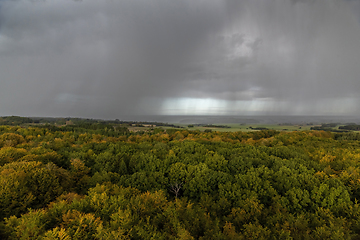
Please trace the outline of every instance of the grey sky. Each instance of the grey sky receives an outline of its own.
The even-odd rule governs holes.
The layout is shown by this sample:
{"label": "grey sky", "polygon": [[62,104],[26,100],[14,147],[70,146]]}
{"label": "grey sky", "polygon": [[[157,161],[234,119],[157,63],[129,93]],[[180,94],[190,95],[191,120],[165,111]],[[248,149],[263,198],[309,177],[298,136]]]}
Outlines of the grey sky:
{"label": "grey sky", "polygon": [[81,1],[63,0],[40,1],[22,0],[0,0],[0,115],[45,116],[70,116],[104,118],[118,118],[125,115],[146,114],[274,114],[359,115],[360,106],[360,0],[350,0],[184,0],[180,1],[158,0],[85,0]]}

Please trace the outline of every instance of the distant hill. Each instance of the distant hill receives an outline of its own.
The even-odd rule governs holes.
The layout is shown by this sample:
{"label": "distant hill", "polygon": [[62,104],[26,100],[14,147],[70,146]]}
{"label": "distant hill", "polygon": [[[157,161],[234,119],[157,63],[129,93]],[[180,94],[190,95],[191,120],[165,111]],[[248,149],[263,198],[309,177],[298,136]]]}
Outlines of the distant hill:
{"label": "distant hill", "polygon": [[0,117],[0,125],[20,125],[26,123],[34,123],[34,120],[30,118],[26,117],[14,116],[7,116],[3,117]]}

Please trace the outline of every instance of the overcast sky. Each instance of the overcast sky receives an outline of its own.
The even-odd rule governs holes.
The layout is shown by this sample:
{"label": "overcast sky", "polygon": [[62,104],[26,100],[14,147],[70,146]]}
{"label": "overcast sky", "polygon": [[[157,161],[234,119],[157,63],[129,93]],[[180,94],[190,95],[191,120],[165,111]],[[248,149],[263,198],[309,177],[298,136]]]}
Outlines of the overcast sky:
{"label": "overcast sky", "polygon": [[0,0],[0,115],[83,117],[112,119],[135,114],[172,114],[255,115],[267,114],[306,115],[360,115],[360,0],[354,0],[116,0]]}

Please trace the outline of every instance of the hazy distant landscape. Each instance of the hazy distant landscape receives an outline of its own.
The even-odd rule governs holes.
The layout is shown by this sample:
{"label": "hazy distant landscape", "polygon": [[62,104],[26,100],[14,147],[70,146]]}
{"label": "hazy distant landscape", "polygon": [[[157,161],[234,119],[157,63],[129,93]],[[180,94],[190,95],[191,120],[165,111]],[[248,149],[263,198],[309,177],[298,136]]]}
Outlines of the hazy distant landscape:
{"label": "hazy distant landscape", "polygon": [[244,116],[204,115],[188,115],[181,115],[161,116],[135,116],[123,117],[122,120],[145,121],[152,122],[150,121],[159,122],[177,123],[192,124],[190,123],[199,124],[228,124],[232,123],[247,124],[283,124],[287,123],[294,124],[303,124],[312,123],[316,124],[327,123],[360,123],[360,116],[301,116],[288,116],[284,115],[280,116],[265,115],[261,116]]}
{"label": "hazy distant landscape", "polygon": [[26,117],[14,116],[0,117],[0,125],[9,125],[34,126],[48,124],[59,127],[70,126],[92,126],[97,128],[116,127],[122,127],[132,131],[152,131],[155,129],[184,129],[206,131],[213,131],[228,132],[266,130],[289,131],[297,131],[320,130],[334,132],[360,131],[360,118],[353,116],[280,116],[206,116],[186,116],[182,115],[176,116],[158,116],[129,116],[122,119],[107,120],[103,119],[96,119],[74,118],[68,117],[64,118],[44,117]]}
{"label": "hazy distant landscape", "polygon": [[[268,115],[260,116],[230,116],[218,115],[220,116],[212,115],[142,115],[130,116],[119,117],[116,121],[127,122],[153,122],[175,124],[226,124],[237,124],[270,125],[292,125],[290,124],[299,125],[316,125],[330,123],[348,124],[351,123],[360,124],[360,116],[285,116],[287,115],[277,116]],[[63,117],[27,117],[34,122],[43,122],[41,123],[50,122],[63,122],[67,119],[81,119],[102,122],[100,121],[109,122],[115,122],[116,119],[93,119],[85,118]],[[24,116],[19,118],[25,118]]]}

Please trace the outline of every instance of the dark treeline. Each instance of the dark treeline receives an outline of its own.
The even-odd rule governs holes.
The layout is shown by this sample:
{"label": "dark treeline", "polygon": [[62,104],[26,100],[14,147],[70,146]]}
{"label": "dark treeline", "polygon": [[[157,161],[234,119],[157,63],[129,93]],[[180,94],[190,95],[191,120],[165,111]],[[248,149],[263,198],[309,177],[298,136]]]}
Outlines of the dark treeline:
{"label": "dark treeline", "polygon": [[36,125],[46,124],[58,126],[65,125],[75,125],[75,127],[79,127],[87,129],[96,129],[109,127],[109,125],[122,125],[129,126],[133,125],[142,126],[146,125],[149,126],[162,127],[183,128],[183,127],[169,123],[153,122],[124,121],[118,119],[112,120],[86,119],[84,118],[70,118],[72,117],[64,118],[54,118],[50,117],[46,118],[36,117],[31,117],[9,116],[0,117],[0,125],[7,125],[14,126],[28,124],[26,125],[33,124],[38,124]]}
{"label": "dark treeline", "polygon": [[263,127],[254,127],[250,126],[249,128],[253,130],[266,130],[269,128]]}
{"label": "dark treeline", "polygon": [[207,124],[191,124],[193,125],[189,125],[193,127],[196,126],[204,127],[213,128],[232,128],[229,126],[223,125]]}
{"label": "dark treeline", "polygon": [[360,235],[360,206],[358,202],[360,195],[360,138],[358,133],[334,133],[319,131],[278,132],[271,130],[248,132],[207,132],[172,129],[165,131],[161,129],[145,132],[130,132],[124,127],[103,127],[100,122],[98,127],[75,123],[63,127],[51,125],[21,127],[17,126],[0,126],[0,239],[358,239]]}
{"label": "dark treeline", "polygon": [[7,117],[0,117],[0,125],[14,125],[14,126],[23,124],[28,123],[38,123],[38,120],[34,120],[30,118],[25,117],[13,116],[9,116]]}
{"label": "dark treeline", "polygon": [[330,123],[328,124],[323,124],[320,126],[316,126],[309,128],[312,130],[316,130],[320,131],[320,130],[324,131],[337,132],[344,132],[355,131],[359,131],[360,129],[360,125],[353,123],[347,123],[349,124],[339,126],[337,130],[336,127],[341,124],[339,123]]}
{"label": "dark treeline", "polygon": [[358,131],[360,130],[360,125],[354,124],[350,124],[343,126],[339,126],[339,129],[351,130]]}

